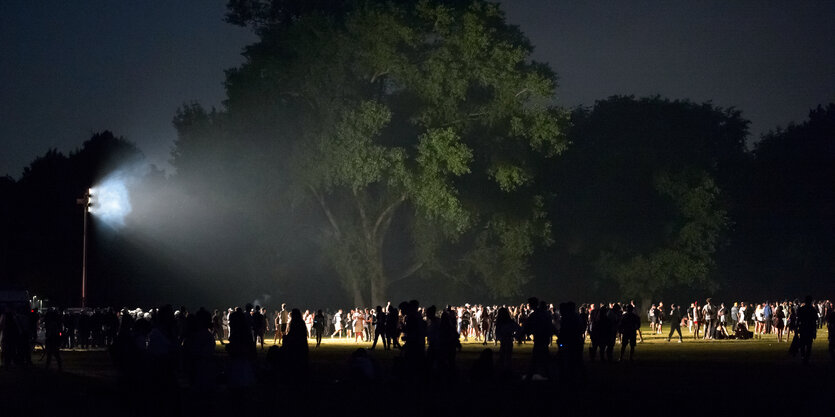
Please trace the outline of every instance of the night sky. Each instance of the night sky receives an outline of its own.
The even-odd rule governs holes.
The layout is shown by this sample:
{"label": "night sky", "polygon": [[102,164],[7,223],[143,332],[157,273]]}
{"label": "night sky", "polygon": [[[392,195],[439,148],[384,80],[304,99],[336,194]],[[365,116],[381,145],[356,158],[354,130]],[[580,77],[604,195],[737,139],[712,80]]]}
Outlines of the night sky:
{"label": "night sky", "polygon": [[[222,22],[226,0],[62,1],[2,0],[0,8],[0,173],[18,178],[24,166],[53,147],[65,153],[76,148],[94,132],[108,129],[137,143],[153,163],[165,166],[175,133],[171,121],[178,106],[194,99],[208,106],[219,105],[223,97],[223,70],[241,63],[240,48],[256,39],[247,30]],[[597,2],[568,2],[548,0],[515,0],[505,5],[510,23],[519,24],[536,47],[535,59],[549,62],[561,77],[557,103],[567,106],[585,105],[614,94],[659,95],[670,98],[684,98],[740,108],[752,124],[753,139],[773,127],[804,119],[810,107],[835,100],[835,1]]]}

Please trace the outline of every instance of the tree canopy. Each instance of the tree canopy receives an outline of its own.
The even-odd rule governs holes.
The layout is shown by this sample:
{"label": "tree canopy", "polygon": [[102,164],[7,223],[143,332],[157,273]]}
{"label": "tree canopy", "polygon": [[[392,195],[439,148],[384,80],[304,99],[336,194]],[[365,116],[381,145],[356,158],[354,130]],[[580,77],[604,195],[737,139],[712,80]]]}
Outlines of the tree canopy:
{"label": "tree canopy", "polygon": [[[496,297],[514,295],[529,276],[527,260],[537,246],[550,242],[550,231],[536,180],[541,159],[558,155],[567,145],[559,127],[564,114],[552,106],[557,77],[546,65],[531,61],[532,46],[517,27],[508,24],[496,3],[473,1],[333,2],[231,1],[228,21],[252,27],[261,39],[245,49],[246,63],[227,72],[225,109],[208,113],[198,105],[183,107],[176,120],[180,133],[173,161],[183,175],[205,166],[213,176],[233,175],[240,164],[261,183],[251,184],[251,193],[263,197],[270,195],[305,212],[316,210],[319,223],[315,238],[324,255],[356,302],[384,303],[389,285],[397,280],[419,274],[484,285]],[[190,152],[208,153],[212,164],[186,162]]]}
{"label": "tree canopy", "polygon": [[729,225],[728,202],[722,195],[722,186],[732,184],[731,174],[744,159],[747,124],[738,111],[718,108],[708,103],[697,104],[686,101],[672,101],[655,97],[637,99],[633,97],[615,96],[574,112],[569,137],[572,144],[560,164],[556,164],[552,176],[555,198],[552,209],[560,251],[582,259],[589,277],[616,283],[622,296],[649,298],[660,296],[670,289],[699,286],[709,288],[714,282],[712,278],[716,252]]}

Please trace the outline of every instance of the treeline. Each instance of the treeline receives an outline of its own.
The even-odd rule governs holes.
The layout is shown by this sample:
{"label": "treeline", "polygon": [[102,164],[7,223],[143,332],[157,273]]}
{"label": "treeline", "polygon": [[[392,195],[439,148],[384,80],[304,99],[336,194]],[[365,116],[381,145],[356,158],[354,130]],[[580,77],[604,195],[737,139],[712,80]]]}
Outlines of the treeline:
{"label": "treeline", "polygon": [[[613,97],[573,112],[566,134],[571,144],[563,155],[546,166],[544,186],[553,244],[538,248],[532,259],[532,278],[521,290],[541,294],[571,294],[575,297],[619,297],[628,291],[657,297],[718,291],[738,297],[768,297],[776,294],[825,293],[832,291],[833,258],[829,256],[835,249],[835,196],[831,185],[835,175],[835,104],[814,108],[806,121],[770,132],[746,148],[747,123],[738,111],[719,109],[707,104],[652,98]],[[68,156],[52,149],[32,162],[17,180],[6,176],[0,181],[2,224],[0,281],[5,285],[20,286],[64,305],[78,304],[81,268],[81,208],[75,201],[91,184],[124,165],[142,163],[143,155],[132,143],[106,132],[97,134]],[[262,260],[252,248],[267,245],[305,253],[296,265],[286,262],[271,267],[295,270],[294,274],[320,283],[309,289],[284,272],[298,298],[340,302],[341,289],[323,259],[314,257],[315,245],[297,237],[298,228],[276,221],[288,231],[257,243],[245,236],[233,236],[228,224],[216,218],[206,228],[216,227],[233,242],[208,251],[231,251],[226,264],[213,278],[202,274],[205,268],[176,265],[179,257],[159,258],[142,245],[92,220],[91,224],[91,299],[103,303],[150,301],[153,297],[189,298],[197,287],[202,297],[223,301],[223,276],[233,277]],[[404,282],[397,295],[435,296],[420,287],[426,285],[448,292],[451,298],[486,292],[446,277],[426,277]],[[263,294],[276,285],[267,276],[255,274],[252,279],[233,279],[246,284],[233,295],[240,298]],[[144,186],[151,196],[180,181],[179,174],[166,177],[156,169],[147,172]],[[183,202],[169,196],[168,214],[156,216],[160,222],[170,222],[188,214],[175,212]],[[258,220],[242,218],[234,229],[243,234],[251,233]],[[191,258],[183,257],[183,263],[200,263]],[[190,237],[184,236],[178,245],[186,245]],[[255,270],[268,269],[271,265],[256,265]],[[277,286],[288,287],[279,276]]]}

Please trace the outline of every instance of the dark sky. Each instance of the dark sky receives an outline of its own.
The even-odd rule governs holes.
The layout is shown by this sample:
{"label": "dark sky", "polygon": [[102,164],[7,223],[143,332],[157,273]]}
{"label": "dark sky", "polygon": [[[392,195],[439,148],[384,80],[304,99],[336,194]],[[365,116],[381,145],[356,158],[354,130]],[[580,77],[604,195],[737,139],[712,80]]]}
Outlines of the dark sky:
{"label": "dark sky", "polygon": [[[171,121],[177,106],[195,99],[206,105],[218,105],[223,97],[223,70],[241,63],[240,49],[255,39],[248,31],[222,22],[226,0],[164,0],[122,1],[105,0],[1,0],[0,5],[0,173],[19,178],[22,168],[51,147],[66,152],[76,148],[94,132],[109,129],[137,143],[154,163],[165,164],[175,134]],[[773,127],[804,119],[809,108],[835,99],[835,1],[656,1],[572,2],[549,0],[513,0],[505,5],[510,22],[520,25],[536,46],[535,59],[549,62],[560,75],[559,103],[568,106],[590,103],[613,94],[660,95],[672,98],[684,98],[740,108],[752,124],[754,137]]]}

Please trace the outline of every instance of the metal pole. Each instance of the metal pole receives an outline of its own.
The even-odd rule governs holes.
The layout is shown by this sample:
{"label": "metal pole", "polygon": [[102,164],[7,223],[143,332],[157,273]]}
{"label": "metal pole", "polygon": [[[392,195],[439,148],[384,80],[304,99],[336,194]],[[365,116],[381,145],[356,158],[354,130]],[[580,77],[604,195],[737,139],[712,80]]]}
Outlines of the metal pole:
{"label": "metal pole", "polygon": [[82,274],[81,308],[86,308],[86,292],[87,270],[87,233],[88,229],[87,222],[88,212],[90,200],[90,196],[88,192],[85,196],[85,200],[83,210],[83,251]]}

